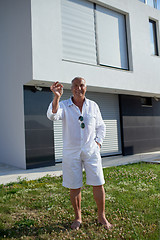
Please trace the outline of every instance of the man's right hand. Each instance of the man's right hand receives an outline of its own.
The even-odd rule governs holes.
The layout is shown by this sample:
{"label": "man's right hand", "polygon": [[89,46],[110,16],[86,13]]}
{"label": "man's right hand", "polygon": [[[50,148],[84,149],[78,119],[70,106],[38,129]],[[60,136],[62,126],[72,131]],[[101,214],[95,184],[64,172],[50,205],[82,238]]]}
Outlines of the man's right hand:
{"label": "man's right hand", "polygon": [[62,96],[63,92],[63,85],[61,84],[57,81],[58,82],[54,82],[51,86],[50,89],[54,94],[56,97],[60,98]]}

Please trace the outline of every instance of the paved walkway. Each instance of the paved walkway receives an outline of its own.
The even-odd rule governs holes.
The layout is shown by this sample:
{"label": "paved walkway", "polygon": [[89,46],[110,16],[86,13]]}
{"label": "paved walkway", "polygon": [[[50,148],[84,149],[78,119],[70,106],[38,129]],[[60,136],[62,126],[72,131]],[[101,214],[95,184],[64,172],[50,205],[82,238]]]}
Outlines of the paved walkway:
{"label": "paved walkway", "polygon": [[[40,168],[25,170],[10,166],[6,165],[7,164],[0,163],[0,184],[6,184],[12,182],[18,182],[21,177],[21,179],[34,180],[40,178],[47,175],[47,174],[51,176],[61,176],[62,174],[62,164],[58,162],[55,166]],[[153,153],[139,154],[138,154],[130,156],[115,156],[102,158],[103,169],[104,168],[114,166],[124,165],[129,164],[140,162],[142,161],[147,162],[160,163],[160,152],[151,152]]]}

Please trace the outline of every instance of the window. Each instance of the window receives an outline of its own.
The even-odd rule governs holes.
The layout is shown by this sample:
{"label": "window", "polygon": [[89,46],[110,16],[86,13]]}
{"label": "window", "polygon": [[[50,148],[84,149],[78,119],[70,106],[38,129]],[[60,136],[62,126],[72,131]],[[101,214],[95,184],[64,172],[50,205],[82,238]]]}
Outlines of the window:
{"label": "window", "polygon": [[157,9],[159,9],[160,11],[160,0],[157,0]]}
{"label": "window", "polygon": [[124,15],[120,13],[100,6],[96,6],[96,24],[98,39],[97,37],[98,59],[98,63],[101,65],[109,66],[128,70],[128,60],[127,47],[126,26],[125,19],[125,15]]}
{"label": "window", "polygon": [[138,0],[140,1],[144,3],[145,3],[145,0]]}
{"label": "window", "polygon": [[150,28],[150,32],[151,46],[151,54],[156,55],[158,55],[158,51],[157,40],[157,35],[156,26],[156,22],[150,19],[149,22]]}
{"label": "window", "polygon": [[141,106],[146,107],[144,106],[148,107],[152,107],[152,98],[150,97],[141,97]]}
{"label": "window", "polygon": [[138,0],[150,6],[160,10],[160,0]]}
{"label": "window", "polygon": [[160,8],[159,4],[160,6],[160,0],[146,0],[147,4],[157,9],[160,9],[159,6]]}
{"label": "window", "polygon": [[156,1],[152,0],[147,0],[147,4],[152,7],[154,7],[154,2]]}
{"label": "window", "polygon": [[108,66],[128,70],[128,58],[126,30],[126,22],[125,15],[115,11],[96,5],[89,1],[83,0],[61,0],[62,6],[62,32],[63,60],[67,60],[77,62],[90,64],[95,65],[99,65]]}

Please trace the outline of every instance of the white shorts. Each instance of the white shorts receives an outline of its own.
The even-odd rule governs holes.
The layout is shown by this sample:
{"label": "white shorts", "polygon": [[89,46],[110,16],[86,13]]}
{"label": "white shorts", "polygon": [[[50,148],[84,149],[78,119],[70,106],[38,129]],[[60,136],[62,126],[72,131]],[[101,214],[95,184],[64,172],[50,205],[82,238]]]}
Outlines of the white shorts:
{"label": "white shorts", "polygon": [[97,186],[102,185],[105,183],[104,178],[102,166],[100,152],[99,147],[97,144],[97,148],[91,153],[87,151],[77,150],[66,150],[65,149],[62,163],[63,173],[63,186],[71,189],[75,189],[79,188],[83,186],[83,173],[82,175],[83,165],[86,173],[86,184],[88,185]]}

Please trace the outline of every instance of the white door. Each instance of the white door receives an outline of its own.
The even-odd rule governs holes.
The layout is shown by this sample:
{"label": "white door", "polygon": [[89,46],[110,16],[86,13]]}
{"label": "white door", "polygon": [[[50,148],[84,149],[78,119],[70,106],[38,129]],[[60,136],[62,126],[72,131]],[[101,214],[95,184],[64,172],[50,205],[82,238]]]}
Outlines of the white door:
{"label": "white door", "polygon": [[91,92],[87,92],[86,96],[90,99],[95,101],[98,105],[100,109],[102,116],[106,126],[106,134],[101,150],[101,155],[104,156],[110,155],[121,154],[122,153],[121,146],[121,142],[120,123],[119,108],[119,104],[118,95],[114,94],[103,93]]}

